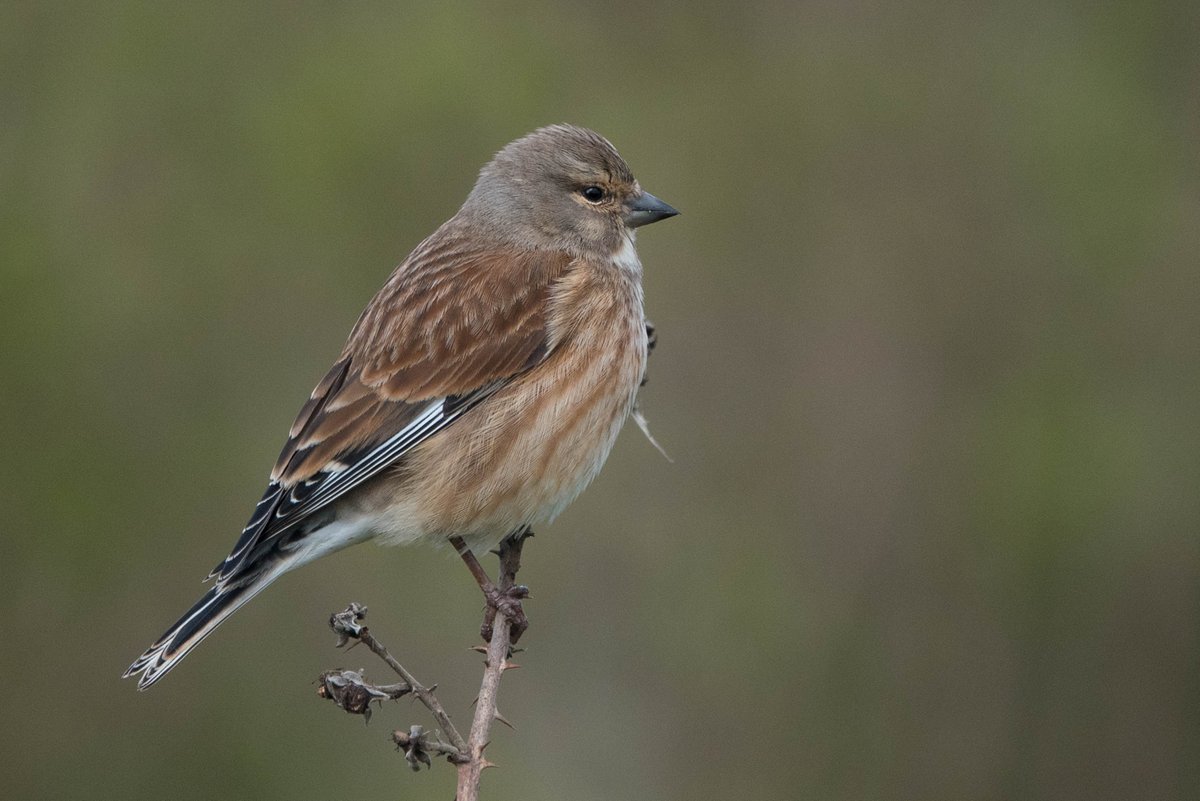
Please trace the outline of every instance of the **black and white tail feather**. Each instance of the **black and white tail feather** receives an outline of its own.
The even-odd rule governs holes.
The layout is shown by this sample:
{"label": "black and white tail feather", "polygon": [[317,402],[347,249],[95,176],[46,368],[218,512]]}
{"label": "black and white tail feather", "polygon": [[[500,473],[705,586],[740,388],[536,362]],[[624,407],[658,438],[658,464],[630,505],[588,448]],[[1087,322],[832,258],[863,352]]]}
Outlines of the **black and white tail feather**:
{"label": "black and white tail feather", "polygon": [[364,538],[362,530],[349,533],[331,524],[333,515],[315,515],[347,492],[379,473],[420,443],[447,426],[499,389],[506,381],[493,381],[469,394],[436,400],[415,409],[413,418],[402,429],[373,448],[338,456],[337,469],[323,471],[289,488],[272,480],[229,556],[214,568],[206,580],[215,580],[215,585],[124,672],[124,679],[140,673],[137,689],[144,690],[158,681],[226,619],[283,574],[314,559]]}
{"label": "black and white tail feather", "polygon": [[125,671],[124,678],[141,673],[137,689],[144,690],[159,680],[232,614],[293,566],[287,558],[275,560],[253,578],[237,585],[217,585],[212,588]]}

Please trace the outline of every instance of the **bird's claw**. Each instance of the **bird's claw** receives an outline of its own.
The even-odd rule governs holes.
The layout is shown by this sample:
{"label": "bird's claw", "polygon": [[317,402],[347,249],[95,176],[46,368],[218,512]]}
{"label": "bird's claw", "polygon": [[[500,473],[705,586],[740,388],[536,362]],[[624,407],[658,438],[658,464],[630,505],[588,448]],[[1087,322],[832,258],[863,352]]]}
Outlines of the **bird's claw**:
{"label": "bird's claw", "polygon": [[509,620],[511,625],[511,641],[514,645],[528,627],[529,623],[522,606],[522,600],[529,597],[529,588],[524,585],[516,585],[503,590],[493,586],[484,589],[486,604],[484,619],[480,632],[485,641],[490,642],[493,634],[496,614],[499,613]]}

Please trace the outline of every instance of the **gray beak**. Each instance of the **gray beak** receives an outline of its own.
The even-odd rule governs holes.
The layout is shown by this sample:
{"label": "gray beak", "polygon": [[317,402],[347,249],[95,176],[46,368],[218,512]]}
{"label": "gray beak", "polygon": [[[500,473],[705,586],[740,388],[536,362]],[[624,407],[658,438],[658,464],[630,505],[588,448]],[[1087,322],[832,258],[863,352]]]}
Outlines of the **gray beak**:
{"label": "gray beak", "polygon": [[627,205],[624,220],[628,227],[635,228],[677,215],[681,212],[646,191],[641,194]]}

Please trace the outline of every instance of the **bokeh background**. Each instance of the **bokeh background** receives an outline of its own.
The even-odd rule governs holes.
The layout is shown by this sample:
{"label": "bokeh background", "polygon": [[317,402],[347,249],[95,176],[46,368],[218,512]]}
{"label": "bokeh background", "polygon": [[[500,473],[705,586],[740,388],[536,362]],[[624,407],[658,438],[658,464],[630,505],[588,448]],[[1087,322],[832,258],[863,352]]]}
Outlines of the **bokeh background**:
{"label": "bokeh background", "polygon": [[368,727],[314,697],[314,676],[337,665],[385,675],[367,652],[336,652],[324,619],[352,598],[369,604],[375,630],[463,721],[479,681],[477,592],[452,554],[361,546],[287,577],[238,615],[150,694],[117,675],[201,590],[200,578],[228,549],[252,507],[292,417],[393,265],[462,202],[478,168],[504,143],[542,124],[567,120],[599,129],[616,143],[647,187],[685,212],[641,235],[648,308],[661,333],[643,403],[669,464],[631,426],[595,486],[528,547],[523,577],[534,589],[523,669],[506,676],[500,708],[518,729],[496,731],[484,793],[492,799],[948,799],[1193,798],[1200,796],[1200,14],[1195,4],[775,2],[737,3],[189,4],[4,3],[0,8],[0,626],[1,794],[6,798],[450,798],[450,768],[411,775],[386,740],[392,727],[429,720],[407,700],[380,710]]}

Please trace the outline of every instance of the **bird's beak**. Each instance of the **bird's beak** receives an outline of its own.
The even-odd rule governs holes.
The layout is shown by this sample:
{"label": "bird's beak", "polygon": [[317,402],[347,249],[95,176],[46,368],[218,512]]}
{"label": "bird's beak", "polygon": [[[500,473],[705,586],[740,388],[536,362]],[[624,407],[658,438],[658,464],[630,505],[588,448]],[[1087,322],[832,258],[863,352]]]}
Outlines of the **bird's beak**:
{"label": "bird's beak", "polygon": [[627,204],[624,216],[625,224],[631,228],[635,228],[677,215],[681,212],[648,192],[643,192]]}

